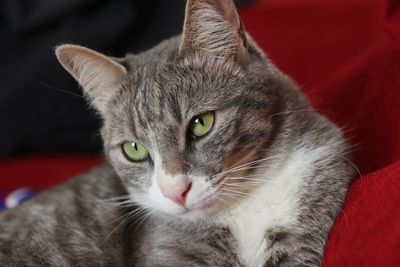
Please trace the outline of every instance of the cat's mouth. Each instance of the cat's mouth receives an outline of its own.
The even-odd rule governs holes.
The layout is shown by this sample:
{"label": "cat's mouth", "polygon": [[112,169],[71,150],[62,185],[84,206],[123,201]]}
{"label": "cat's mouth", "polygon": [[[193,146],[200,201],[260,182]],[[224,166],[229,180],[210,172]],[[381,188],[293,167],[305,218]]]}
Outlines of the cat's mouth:
{"label": "cat's mouth", "polygon": [[219,204],[218,203],[217,201],[209,201],[209,202],[203,205],[194,207],[184,207],[184,209],[180,215],[183,217],[189,218],[192,219],[204,218],[209,216],[209,215],[214,213],[216,209],[215,207]]}
{"label": "cat's mouth", "polygon": [[197,198],[191,201],[182,207],[182,211],[181,215],[185,217],[207,217],[218,212],[219,208],[227,203],[219,197],[220,189],[225,185],[220,184],[211,190],[206,193],[204,193],[201,197],[197,196]]}
{"label": "cat's mouth", "polygon": [[201,177],[197,179],[193,179],[190,187],[189,185],[187,192],[183,198],[178,201],[171,197],[165,196],[156,183],[149,189],[149,197],[157,208],[165,213],[190,219],[195,219],[208,218],[219,213],[222,210],[235,203],[248,193],[244,191],[245,187],[240,185],[241,180],[240,177],[235,177],[231,175],[223,175],[223,177],[219,177],[217,181],[212,181],[212,179],[207,179],[207,177]]}

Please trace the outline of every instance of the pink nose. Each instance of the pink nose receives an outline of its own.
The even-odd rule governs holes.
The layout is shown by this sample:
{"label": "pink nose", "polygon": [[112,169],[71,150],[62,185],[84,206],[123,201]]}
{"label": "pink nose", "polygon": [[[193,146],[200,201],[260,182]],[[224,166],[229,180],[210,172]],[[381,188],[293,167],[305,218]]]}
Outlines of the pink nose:
{"label": "pink nose", "polygon": [[188,178],[188,177],[184,175],[179,175],[181,176],[174,177],[170,179],[166,180],[161,179],[160,184],[160,188],[163,195],[176,203],[180,205],[184,205],[186,200],[186,197],[191,188],[191,182]]}

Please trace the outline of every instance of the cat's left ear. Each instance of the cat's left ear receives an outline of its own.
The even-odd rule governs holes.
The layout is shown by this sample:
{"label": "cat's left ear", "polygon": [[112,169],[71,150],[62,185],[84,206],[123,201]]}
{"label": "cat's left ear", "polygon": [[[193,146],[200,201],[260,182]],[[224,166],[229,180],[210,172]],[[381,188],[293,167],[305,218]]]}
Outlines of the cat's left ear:
{"label": "cat's left ear", "polygon": [[247,54],[247,48],[248,44],[245,32],[233,0],[187,0],[186,7],[185,21],[180,48],[180,54],[187,54],[197,50],[203,51],[215,57],[228,57],[233,58],[239,61],[243,59]]}
{"label": "cat's left ear", "polygon": [[62,45],[57,47],[56,48],[55,52],[59,61],[62,65],[79,83],[83,87],[86,94],[98,110],[101,110],[105,102],[121,85],[121,83],[127,72],[126,68],[115,60],[97,52],[81,46],[73,45]]}

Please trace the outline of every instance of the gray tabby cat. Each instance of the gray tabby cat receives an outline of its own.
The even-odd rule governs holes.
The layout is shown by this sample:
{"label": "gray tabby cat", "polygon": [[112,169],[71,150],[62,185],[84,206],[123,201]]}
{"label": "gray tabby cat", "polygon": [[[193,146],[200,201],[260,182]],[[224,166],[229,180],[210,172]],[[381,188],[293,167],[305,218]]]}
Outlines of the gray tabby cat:
{"label": "gray tabby cat", "polygon": [[103,119],[102,135],[108,164],[40,195],[16,208],[0,214],[0,266],[244,266],[249,267],[272,266],[320,266],[327,237],[344,201],[353,172],[346,156],[348,148],[340,130],[325,118],[314,111],[294,83],[269,61],[245,32],[232,0],[188,0],[183,34],[139,55],[129,55],[124,59],[113,59],[77,45],[62,45],[56,49],[57,59],[84,89],[86,95]]}

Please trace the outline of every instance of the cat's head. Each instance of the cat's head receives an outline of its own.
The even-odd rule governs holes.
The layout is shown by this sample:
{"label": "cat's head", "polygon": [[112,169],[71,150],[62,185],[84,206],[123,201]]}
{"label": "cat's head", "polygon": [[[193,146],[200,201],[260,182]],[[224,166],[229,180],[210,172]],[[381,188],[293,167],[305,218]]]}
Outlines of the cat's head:
{"label": "cat's head", "polygon": [[280,91],[288,82],[263,56],[246,34],[231,0],[188,0],[184,28],[182,36],[171,39],[148,51],[138,55],[129,55],[124,59],[113,59],[83,47],[71,45],[62,45],[57,48],[56,54],[61,63],[80,83],[90,101],[103,118],[104,123],[102,131],[105,153],[131,195],[132,200],[149,209],[191,218],[205,217],[215,213],[246,196],[247,193],[262,182],[256,177],[257,166],[265,163],[263,158],[279,127],[279,121],[272,115],[280,111],[282,99]]}

